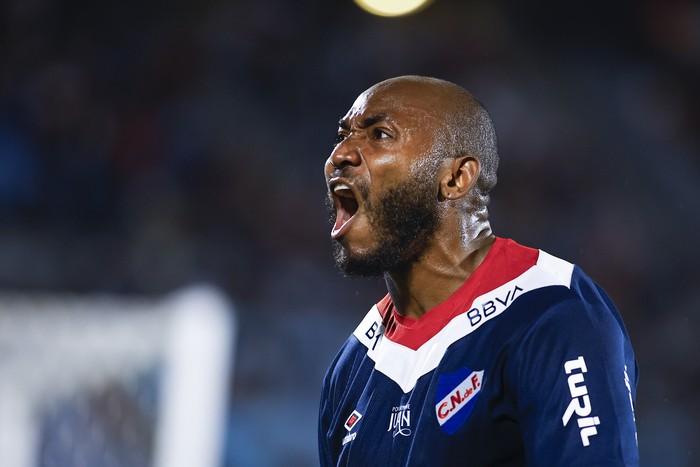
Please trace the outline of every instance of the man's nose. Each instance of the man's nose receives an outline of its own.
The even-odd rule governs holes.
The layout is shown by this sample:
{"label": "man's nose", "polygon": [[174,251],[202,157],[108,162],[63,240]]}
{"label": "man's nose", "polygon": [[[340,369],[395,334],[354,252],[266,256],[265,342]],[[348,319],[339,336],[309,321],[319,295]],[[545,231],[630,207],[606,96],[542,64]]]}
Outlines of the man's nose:
{"label": "man's nose", "polygon": [[334,149],[327,161],[327,163],[338,169],[342,168],[345,166],[358,166],[361,162],[361,155],[359,147],[346,139],[337,145]]}

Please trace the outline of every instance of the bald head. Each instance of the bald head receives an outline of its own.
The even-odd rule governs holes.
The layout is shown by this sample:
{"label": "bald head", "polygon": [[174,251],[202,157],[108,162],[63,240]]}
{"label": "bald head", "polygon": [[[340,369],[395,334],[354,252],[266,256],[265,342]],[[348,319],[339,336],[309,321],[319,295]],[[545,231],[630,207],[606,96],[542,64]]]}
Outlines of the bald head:
{"label": "bald head", "polygon": [[331,236],[335,240],[337,264],[348,274],[381,274],[392,272],[403,274],[409,266],[430,258],[440,261],[453,254],[459,257],[455,262],[460,263],[473,252],[472,242],[491,236],[488,215],[489,190],[496,184],[497,153],[495,133],[487,112],[473,96],[457,85],[438,79],[414,76],[403,76],[378,83],[361,94],[340,121],[334,148],[324,165],[333,225]]}
{"label": "bald head", "polygon": [[434,153],[444,158],[452,158],[467,154],[479,160],[481,167],[476,190],[483,203],[488,203],[488,193],[495,186],[497,179],[496,174],[499,160],[495,130],[491,118],[482,104],[471,94],[463,88],[453,83],[435,78],[416,76],[402,76],[379,82],[367,90],[357,99],[380,99],[393,108],[409,107],[421,109],[437,121],[443,123],[434,127],[435,149]]}

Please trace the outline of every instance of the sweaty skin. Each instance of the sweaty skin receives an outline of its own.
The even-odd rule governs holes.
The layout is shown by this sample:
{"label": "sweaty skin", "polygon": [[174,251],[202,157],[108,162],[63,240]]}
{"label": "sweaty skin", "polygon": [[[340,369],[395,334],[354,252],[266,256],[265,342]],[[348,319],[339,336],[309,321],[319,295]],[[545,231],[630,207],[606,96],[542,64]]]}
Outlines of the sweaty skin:
{"label": "sweaty skin", "polygon": [[[324,170],[330,197],[334,196],[333,189],[339,182],[348,185],[357,199],[358,210],[349,221],[332,234],[350,257],[359,258],[375,249],[381,241],[369,221],[365,200],[360,195],[359,186],[364,186],[368,200],[378,200],[385,191],[404,183],[410,183],[411,175],[431,164],[430,156],[443,150],[437,129],[446,129],[445,118],[451,106],[468,103],[463,95],[444,83],[420,80],[413,77],[401,77],[379,83],[360,95],[340,123],[338,142],[325,164]],[[452,295],[483,261],[495,239],[490,227],[486,208],[473,193],[481,168],[479,159],[470,153],[441,158],[434,182],[434,200],[437,205],[438,219],[437,227],[420,253],[399,266],[383,272],[395,308],[404,315],[416,319]]]}

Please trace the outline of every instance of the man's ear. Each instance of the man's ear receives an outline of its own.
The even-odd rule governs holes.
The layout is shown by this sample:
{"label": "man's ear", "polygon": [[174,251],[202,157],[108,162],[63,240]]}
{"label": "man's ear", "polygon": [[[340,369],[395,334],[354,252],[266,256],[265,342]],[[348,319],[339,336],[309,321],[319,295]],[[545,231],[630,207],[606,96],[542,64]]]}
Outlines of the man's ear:
{"label": "man's ear", "polygon": [[476,183],[480,173],[480,162],[475,157],[468,155],[462,155],[452,160],[449,166],[449,172],[444,175],[440,182],[440,196],[444,199],[456,199],[461,198],[467,195]]}

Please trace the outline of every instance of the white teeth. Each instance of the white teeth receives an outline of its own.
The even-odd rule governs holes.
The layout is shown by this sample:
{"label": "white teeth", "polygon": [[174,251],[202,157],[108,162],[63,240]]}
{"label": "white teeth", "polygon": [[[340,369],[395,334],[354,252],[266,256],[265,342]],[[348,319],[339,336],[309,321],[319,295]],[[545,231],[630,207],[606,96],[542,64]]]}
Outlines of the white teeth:
{"label": "white teeth", "polygon": [[338,193],[339,191],[346,190],[350,190],[349,186],[343,183],[337,183],[339,184],[335,185],[333,189],[334,193]]}

